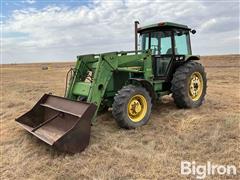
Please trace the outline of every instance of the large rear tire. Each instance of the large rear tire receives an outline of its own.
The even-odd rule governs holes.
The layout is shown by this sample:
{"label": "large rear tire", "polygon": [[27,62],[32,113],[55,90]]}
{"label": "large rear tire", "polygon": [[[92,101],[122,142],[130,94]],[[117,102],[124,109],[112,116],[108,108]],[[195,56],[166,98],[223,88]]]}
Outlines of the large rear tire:
{"label": "large rear tire", "polygon": [[146,124],[149,120],[149,119],[151,112],[152,105],[151,100],[151,98],[149,94],[145,88],[131,85],[129,85],[123,87],[114,98],[114,100],[112,112],[113,116],[120,127],[128,129],[132,129]]}
{"label": "large rear tire", "polygon": [[180,108],[193,108],[198,107],[203,103],[206,93],[207,83],[206,74],[204,70],[204,68],[200,63],[193,61],[189,61],[183,65],[177,68],[177,69],[173,76],[171,89],[172,93],[172,96],[176,105]]}

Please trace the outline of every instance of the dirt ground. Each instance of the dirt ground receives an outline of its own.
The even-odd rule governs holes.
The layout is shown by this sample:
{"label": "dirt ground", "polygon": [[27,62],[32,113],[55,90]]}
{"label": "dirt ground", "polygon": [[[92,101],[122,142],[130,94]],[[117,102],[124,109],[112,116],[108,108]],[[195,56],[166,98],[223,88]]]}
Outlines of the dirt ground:
{"label": "dirt ground", "polygon": [[194,178],[194,176],[180,176],[180,164],[181,160],[194,161],[199,164],[205,164],[209,161],[214,164],[235,165],[238,170],[238,175],[233,177],[221,176],[209,176],[205,179],[240,179],[240,73],[240,55],[230,55],[228,56],[214,56],[202,57],[202,62],[206,67],[208,82],[207,96],[204,104],[200,108],[187,110],[177,108],[170,96],[163,97],[162,102],[153,107],[151,118],[148,124],[134,130],[123,130],[117,126],[110,112],[100,115],[96,125],[92,127],[90,146],[83,152],[73,155],[64,154],[58,152],[28,133],[13,121],[32,107],[44,93],[50,92],[62,96],[64,92],[65,80],[65,75],[72,63],[48,64],[49,70],[42,70],[43,64],[17,65],[1,65],[1,139],[0,143],[1,151],[1,179],[179,179]]}

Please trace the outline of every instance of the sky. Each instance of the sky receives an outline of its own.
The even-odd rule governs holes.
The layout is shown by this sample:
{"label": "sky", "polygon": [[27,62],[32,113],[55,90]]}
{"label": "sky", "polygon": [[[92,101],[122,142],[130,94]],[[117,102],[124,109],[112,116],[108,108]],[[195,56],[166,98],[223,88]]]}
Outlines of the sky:
{"label": "sky", "polygon": [[239,7],[240,5],[238,0],[204,0],[188,0],[184,1],[176,0],[172,1],[146,0],[64,0],[1,0],[0,24],[1,26],[1,63],[23,63],[42,62],[65,61],[75,61],[77,55],[107,52],[111,51],[134,50],[134,30],[133,21],[138,20],[141,26],[167,21],[185,24],[191,28],[196,29],[197,33],[191,36],[193,54],[202,55],[239,54],[239,43],[240,39],[239,24]]}

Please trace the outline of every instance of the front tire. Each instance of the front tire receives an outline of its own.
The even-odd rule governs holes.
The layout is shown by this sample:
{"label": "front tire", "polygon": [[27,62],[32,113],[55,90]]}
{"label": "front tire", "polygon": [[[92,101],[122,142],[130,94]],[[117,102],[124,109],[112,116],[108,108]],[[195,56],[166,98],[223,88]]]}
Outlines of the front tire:
{"label": "front tire", "polygon": [[131,85],[129,85],[123,87],[114,98],[114,100],[112,112],[113,116],[120,127],[128,129],[132,129],[146,124],[149,120],[149,119],[151,112],[152,105],[151,100],[151,98],[149,94],[145,88]]}
{"label": "front tire", "polygon": [[206,74],[204,70],[204,67],[199,63],[194,61],[190,61],[177,68],[176,72],[174,73],[172,81],[171,80],[172,85],[171,89],[172,93],[172,96],[176,105],[180,108],[193,108],[198,107],[203,103],[206,93],[207,83]]}

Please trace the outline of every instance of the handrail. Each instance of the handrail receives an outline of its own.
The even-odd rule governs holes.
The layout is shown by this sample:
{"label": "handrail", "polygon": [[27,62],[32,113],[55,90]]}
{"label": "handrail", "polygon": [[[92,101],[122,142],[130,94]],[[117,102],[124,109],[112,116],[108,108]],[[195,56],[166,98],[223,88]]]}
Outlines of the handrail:
{"label": "handrail", "polygon": [[67,93],[68,85],[69,77],[69,73],[71,73],[70,78],[70,80],[73,76],[74,68],[70,68],[66,75],[65,86],[64,97],[66,97]]}

